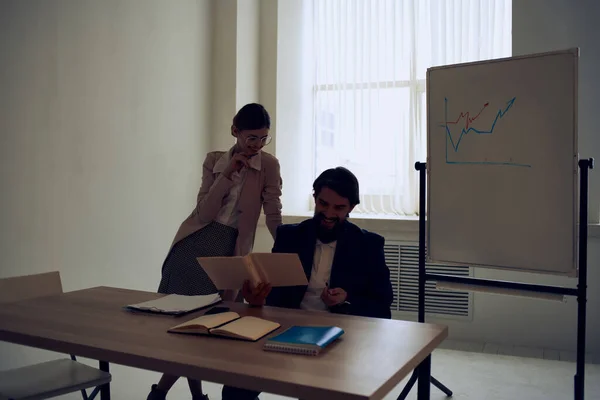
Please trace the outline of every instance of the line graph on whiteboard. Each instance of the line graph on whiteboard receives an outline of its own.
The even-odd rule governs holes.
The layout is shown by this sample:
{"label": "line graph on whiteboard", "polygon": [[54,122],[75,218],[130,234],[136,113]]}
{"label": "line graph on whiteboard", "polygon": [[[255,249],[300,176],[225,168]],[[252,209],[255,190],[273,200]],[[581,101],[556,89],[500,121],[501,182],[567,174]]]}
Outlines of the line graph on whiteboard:
{"label": "line graph on whiteboard", "polygon": [[[516,98],[515,96],[500,107],[493,114],[488,111],[490,104],[487,102],[477,109],[475,115],[470,111],[462,111],[454,118],[449,119],[448,112],[448,99],[444,98],[444,113],[445,119],[444,123],[439,125],[445,129],[446,143],[445,156],[447,164],[465,164],[498,165],[518,167],[531,167],[531,165],[522,162],[518,162],[511,157],[491,160],[487,157],[480,157],[483,159],[467,159],[461,152],[461,147],[469,140],[485,140],[486,136],[492,138],[496,135],[502,135],[502,119],[510,117],[509,113],[515,102]],[[479,142],[480,145],[484,143]]]}

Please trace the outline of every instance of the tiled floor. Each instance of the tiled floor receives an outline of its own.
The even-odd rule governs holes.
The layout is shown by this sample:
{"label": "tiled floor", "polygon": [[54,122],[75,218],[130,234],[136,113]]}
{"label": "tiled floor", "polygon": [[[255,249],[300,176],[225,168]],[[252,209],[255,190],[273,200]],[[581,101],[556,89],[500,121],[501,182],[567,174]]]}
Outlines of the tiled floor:
{"label": "tiled floor", "polygon": [[[502,355],[532,358],[559,361],[563,361],[576,362],[576,352],[562,351],[551,349],[540,348],[521,346],[513,346],[502,344],[484,343],[461,341],[447,339],[440,348],[460,351]],[[586,353],[586,363],[596,364],[600,364],[600,354],[590,353]]]}

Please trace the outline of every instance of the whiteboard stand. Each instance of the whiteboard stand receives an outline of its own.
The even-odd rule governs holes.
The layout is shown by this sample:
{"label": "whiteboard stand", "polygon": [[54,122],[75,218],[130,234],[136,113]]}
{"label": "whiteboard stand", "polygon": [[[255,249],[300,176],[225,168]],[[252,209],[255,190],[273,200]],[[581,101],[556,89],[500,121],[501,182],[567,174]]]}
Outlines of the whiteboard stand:
{"label": "whiteboard stand", "polygon": [[[425,246],[426,240],[425,236],[426,226],[425,214],[426,206],[426,163],[416,162],[415,167],[419,172],[419,255],[418,286],[418,322],[425,323],[425,288],[427,277],[425,265]],[[431,353],[413,372],[409,380],[400,394],[397,400],[405,400],[418,378],[418,397],[430,399],[430,384],[434,385],[448,397],[452,397],[453,392],[431,375],[430,371],[425,371],[424,368],[431,369]],[[427,381],[429,376],[432,381]]]}
{"label": "whiteboard stand", "polygon": [[[578,305],[576,372],[574,379],[574,400],[584,400],[584,381],[585,359],[587,283],[588,202],[588,171],[593,168],[594,162],[593,158],[579,160],[578,165],[580,172],[579,221],[579,248],[578,271],[578,283],[577,288],[572,288],[532,284],[508,281],[502,281],[426,273],[425,262],[425,233],[426,163],[417,162],[414,167],[419,173],[419,267],[418,304],[418,322],[425,323],[425,281],[447,282],[474,286],[515,290],[521,291],[553,294],[577,297]],[[404,399],[416,379],[416,373],[414,373],[399,399]],[[450,397],[452,393],[432,377],[430,381]],[[419,373],[419,390],[428,383]]]}

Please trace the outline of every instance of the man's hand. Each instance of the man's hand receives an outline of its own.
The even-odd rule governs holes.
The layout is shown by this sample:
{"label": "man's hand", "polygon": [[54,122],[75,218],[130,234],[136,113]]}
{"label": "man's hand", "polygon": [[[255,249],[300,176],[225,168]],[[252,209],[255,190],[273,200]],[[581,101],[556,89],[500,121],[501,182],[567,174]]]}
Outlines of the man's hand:
{"label": "man's hand", "polygon": [[271,290],[271,285],[267,283],[260,283],[255,287],[247,280],[243,283],[242,293],[244,298],[250,305],[257,306],[261,306],[265,304],[267,297]]}
{"label": "man's hand", "polygon": [[325,287],[321,295],[321,298],[326,305],[330,307],[340,304],[346,301],[347,295],[346,291],[341,288],[336,288],[330,289],[327,287]]}

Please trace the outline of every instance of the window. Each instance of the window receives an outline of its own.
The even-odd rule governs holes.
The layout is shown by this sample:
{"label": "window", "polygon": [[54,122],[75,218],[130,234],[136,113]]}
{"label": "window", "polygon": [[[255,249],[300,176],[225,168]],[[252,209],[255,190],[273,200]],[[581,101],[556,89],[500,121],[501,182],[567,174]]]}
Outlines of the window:
{"label": "window", "polygon": [[316,127],[318,134],[319,140],[319,144],[317,150],[322,149],[332,149],[335,144],[335,113],[324,111],[323,110],[319,112],[319,117],[316,122]]}
{"label": "window", "polygon": [[[293,165],[296,172],[284,185],[284,212],[302,214],[311,210],[313,205],[309,185],[323,170],[340,165],[348,168],[356,174],[360,182],[361,200],[353,215],[388,217],[415,216],[418,210],[418,176],[413,163],[426,160],[426,69],[431,66],[511,56],[511,22],[512,6],[509,0],[303,0],[301,14],[295,17],[298,41],[297,62],[305,66],[286,76],[298,82],[296,94],[302,93],[297,115],[312,122],[303,126],[307,131],[294,133],[294,129],[278,129],[278,143],[292,139],[285,135],[311,135],[311,140],[296,141],[297,146],[303,146],[303,152],[290,151],[293,146],[281,146],[289,150],[278,154],[284,171],[286,165]],[[297,210],[286,210],[286,197],[303,198],[306,202],[293,202]],[[279,97],[286,94],[278,92],[278,104],[285,108]],[[287,47],[286,57],[294,56]],[[299,158],[301,152],[309,157]],[[285,114],[280,122],[285,125]]]}

